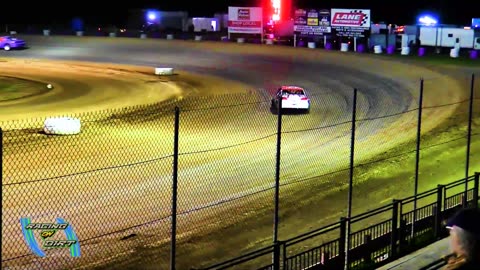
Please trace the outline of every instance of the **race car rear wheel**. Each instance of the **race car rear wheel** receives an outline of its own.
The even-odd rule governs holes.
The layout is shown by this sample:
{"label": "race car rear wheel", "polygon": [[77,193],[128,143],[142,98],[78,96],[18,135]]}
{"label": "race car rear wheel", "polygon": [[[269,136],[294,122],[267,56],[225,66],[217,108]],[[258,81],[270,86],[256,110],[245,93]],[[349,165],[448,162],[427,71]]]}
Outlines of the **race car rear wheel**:
{"label": "race car rear wheel", "polygon": [[7,51],[9,51],[11,49],[10,44],[9,46],[8,44],[4,46],[4,50]]}

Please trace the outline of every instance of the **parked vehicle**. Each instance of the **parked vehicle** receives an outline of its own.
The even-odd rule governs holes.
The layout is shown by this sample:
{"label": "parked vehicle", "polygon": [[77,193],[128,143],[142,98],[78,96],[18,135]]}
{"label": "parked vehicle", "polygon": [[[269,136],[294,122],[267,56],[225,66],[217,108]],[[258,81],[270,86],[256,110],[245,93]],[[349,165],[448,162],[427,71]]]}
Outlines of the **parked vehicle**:
{"label": "parked vehicle", "polygon": [[0,36],[0,49],[2,49],[6,51],[8,51],[12,49],[24,48],[26,46],[26,42],[25,41],[14,37],[8,36]]}
{"label": "parked vehicle", "polygon": [[460,49],[466,48],[469,49],[475,49],[480,50],[480,34],[477,34],[473,29],[469,29],[449,27],[437,27],[422,26],[420,29],[419,38],[421,46],[426,46],[441,47],[452,48],[456,47]]}

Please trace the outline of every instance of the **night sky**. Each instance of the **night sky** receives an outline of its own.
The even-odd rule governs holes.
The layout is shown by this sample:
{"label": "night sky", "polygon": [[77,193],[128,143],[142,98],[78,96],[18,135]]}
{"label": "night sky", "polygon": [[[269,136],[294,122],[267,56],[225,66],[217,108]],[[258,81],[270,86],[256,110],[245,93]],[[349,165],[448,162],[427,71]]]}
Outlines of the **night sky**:
{"label": "night sky", "polygon": [[[24,1],[12,0],[14,1],[2,1],[0,12],[0,27],[5,24],[26,24],[57,23],[68,22],[74,16],[81,16],[87,24],[103,24],[108,23],[123,24],[130,8],[157,8],[161,10],[181,10],[188,11],[191,16],[211,16],[216,12],[226,11],[228,6],[257,6],[260,0],[232,0],[228,1],[216,0],[191,1],[181,0],[165,0],[149,1],[135,0],[131,1],[127,0],[123,3],[114,0],[109,5],[107,1],[94,1],[90,0],[78,1],[62,1],[57,4],[52,1],[39,1],[28,4]],[[345,8],[372,9],[372,21],[376,22],[381,21],[397,24],[413,24],[418,14],[423,11],[432,11],[439,15],[441,23],[449,24],[470,25],[472,17],[480,17],[480,9],[476,8],[473,0],[415,0],[392,1],[328,0],[292,0],[294,6],[306,8]]]}

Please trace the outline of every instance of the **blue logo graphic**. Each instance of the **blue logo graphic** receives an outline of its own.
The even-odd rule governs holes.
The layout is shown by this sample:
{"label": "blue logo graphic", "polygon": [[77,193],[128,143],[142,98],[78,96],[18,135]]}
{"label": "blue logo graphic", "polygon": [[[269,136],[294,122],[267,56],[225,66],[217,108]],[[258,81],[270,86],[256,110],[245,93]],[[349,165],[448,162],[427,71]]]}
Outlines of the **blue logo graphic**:
{"label": "blue logo graphic", "polygon": [[[30,218],[21,218],[20,221],[24,238],[27,244],[34,254],[41,257],[46,257],[45,252],[40,247],[35,238],[34,231],[40,231],[40,238],[42,239],[43,243],[42,247],[46,249],[57,248],[69,248],[72,257],[80,257],[80,244],[76,235],[71,225],[62,218],[56,218],[57,223],[32,223]],[[51,239],[60,229],[65,233],[67,240],[63,240]]]}

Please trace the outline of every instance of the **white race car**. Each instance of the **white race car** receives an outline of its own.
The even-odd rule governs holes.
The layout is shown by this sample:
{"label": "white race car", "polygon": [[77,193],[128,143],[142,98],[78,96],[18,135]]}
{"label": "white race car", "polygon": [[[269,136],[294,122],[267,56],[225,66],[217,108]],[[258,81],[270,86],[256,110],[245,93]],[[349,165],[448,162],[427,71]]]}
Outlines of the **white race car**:
{"label": "white race car", "polygon": [[301,110],[309,114],[310,108],[310,100],[304,88],[296,86],[281,86],[277,91],[276,95],[272,98],[271,103],[272,109],[278,110],[279,106],[279,99],[281,96],[282,102],[282,109],[288,109]]}

